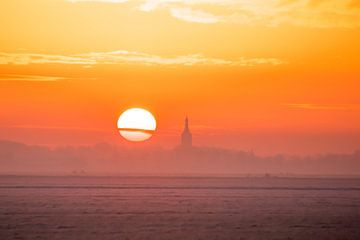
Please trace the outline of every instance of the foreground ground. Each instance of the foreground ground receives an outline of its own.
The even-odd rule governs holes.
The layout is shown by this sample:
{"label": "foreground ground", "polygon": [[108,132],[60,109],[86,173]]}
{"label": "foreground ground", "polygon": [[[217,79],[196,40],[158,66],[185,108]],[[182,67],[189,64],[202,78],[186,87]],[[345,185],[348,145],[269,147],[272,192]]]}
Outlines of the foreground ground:
{"label": "foreground ground", "polygon": [[307,179],[285,178],[215,178],[119,177],[0,177],[0,239],[99,239],[103,240],[112,239],[360,239],[360,179]]}

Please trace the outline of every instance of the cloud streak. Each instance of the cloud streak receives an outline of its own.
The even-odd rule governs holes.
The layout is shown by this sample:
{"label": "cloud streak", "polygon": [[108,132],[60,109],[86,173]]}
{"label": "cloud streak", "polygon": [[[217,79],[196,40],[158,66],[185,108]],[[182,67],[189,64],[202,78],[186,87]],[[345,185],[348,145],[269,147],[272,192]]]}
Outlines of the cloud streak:
{"label": "cloud streak", "polygon": [[190,8],[173,8],[170,10],[172,16],[178,19],[189,22],[201,23],[210,24],[217,23],[221,20],[218,16],[199,10],[194,10]]}
{"label": "cloud streak", "polygon": [[282,25],[292,25],[304,27],[327,28],[355,28],[360,27],[360,1],[358,0],[273,0],[181,0],[138,0],[134,1],[126,0],[67,0],[71,2],[126,3],[124,2],[131,2],[135,4],[137,9],[144,12],[152,12],[161,9],[165,9],[173,17],[182,21],[204,24],[226,23],[251,25],[268,26],[274,27]]}
{"label": "cloud streak", "polygon": [[301,103],[288,103],[284,105],[290,108],[296,109],[313,110],[360,110],[360,105],[352,104],[321,104]]}
{"label": "cloud streak", "polygon": [[67,78],[55,76],[51,76],[33,75],[23,75],[10,74],[6,75],[0,75],[0,81],[12,81],[39,82],[54,82],[67,79]]}
{"label": "cloud streak", "polygon": [[0,128],[4,128],[21,129],[33,129],[52,130],[57,130],[72,131],[76,131],[95,132],[109,132],[113,131],[110,129],[92,128],[88,128],[73,126],[54,126],[36,125],[11,125],[9,126],[0,126]]}
{"label": "cloud streak", "polygon": [[124,3],[129,1],[127,0],[66,0],[69,2],[75,3],[90,2],[108,3]]}
{"label": "cloud streak", "polygon": [[153,65],[180,65],[185,66],[208,65],[212,66],[216,65],[221,66],[233,66],[250,67],[258,65],[268,65],[277,66],[285,63],[283,60],[275,58],[247,58],[243,57],[233,60],[217,58],[206,57],[200,54],[194,54],[170,57],[166,57],[138,52],[133,52],[122,50],[117,51],[103,52],[94,52],[78,54],[62,55],[43,54],[33,53],[6,53],[4,52],[0,53],[0,65],[12,64],[15,65],[43,64],[63,64],[82,65],[89,66],[101,64],[109,65],[110,64],[130,64]]}

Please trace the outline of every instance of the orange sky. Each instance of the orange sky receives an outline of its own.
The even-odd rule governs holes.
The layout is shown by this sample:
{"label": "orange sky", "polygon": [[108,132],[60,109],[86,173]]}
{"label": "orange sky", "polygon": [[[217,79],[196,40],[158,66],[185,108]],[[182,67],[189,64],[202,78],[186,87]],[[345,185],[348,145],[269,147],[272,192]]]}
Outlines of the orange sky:
{"label": "orange sky", "polygon": [[144,107],[153,112],[158,121],[158,130],[155,136],[145,144],[171,147],[177,144],[185,115],[189,116],[191,129],[194,134],[194,144],[251,150],[262,154],[285,153],[347,152],[360,148],[360,0],[223,0],[167,0],[163,1],[151,0],[128,1],[124,0],[72,0],[6,0],[0,2],[0,139],[15,140],[31,144],[66,145],[92,144],[103,141],[115,144],[126,144],[116,131],[116,121],[122,111],[130,107]]}

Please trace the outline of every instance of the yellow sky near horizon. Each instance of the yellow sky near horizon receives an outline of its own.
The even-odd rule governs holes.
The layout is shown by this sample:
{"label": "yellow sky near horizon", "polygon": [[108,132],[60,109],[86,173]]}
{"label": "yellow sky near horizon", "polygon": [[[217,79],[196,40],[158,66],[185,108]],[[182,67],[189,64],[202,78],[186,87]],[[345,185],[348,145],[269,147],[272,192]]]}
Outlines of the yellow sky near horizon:
{"label": "yellow sky near horizon", "polygon": [[182,127],[184,115],[189,114],[196,144],[256,150],[263,153],[289,152],[296,153],[335,151],[350,151],[360,147],[360,81],[360,0],[269,0],[197,0],[140,0],[136,1],[112,0],[5,0],[0,2],[0,108],[0,138],[39,144],[84,144],[106,141],[113,143],[122,143],[112,132],[120,112],[128,107],[143,106],[153,111],[159,122],[159,131],[150,143],[167,146],[178,144],[178,133]]}

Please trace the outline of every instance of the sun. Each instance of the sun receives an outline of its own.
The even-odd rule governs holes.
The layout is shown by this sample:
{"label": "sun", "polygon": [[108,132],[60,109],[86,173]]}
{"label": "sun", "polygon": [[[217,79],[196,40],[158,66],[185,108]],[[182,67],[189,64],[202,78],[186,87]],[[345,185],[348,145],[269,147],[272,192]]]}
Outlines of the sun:
{"label": "sun", "polygon": [[120,134],[123,137],[127,140],[137,142],[144,141],[148,139],[152,136],[156,129],[156,121],[153,115],[148,111],[144,109],[140,108],[130,108],[123,112],[120,116],[117,122],[117,126]]}

